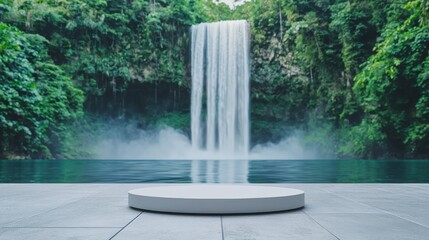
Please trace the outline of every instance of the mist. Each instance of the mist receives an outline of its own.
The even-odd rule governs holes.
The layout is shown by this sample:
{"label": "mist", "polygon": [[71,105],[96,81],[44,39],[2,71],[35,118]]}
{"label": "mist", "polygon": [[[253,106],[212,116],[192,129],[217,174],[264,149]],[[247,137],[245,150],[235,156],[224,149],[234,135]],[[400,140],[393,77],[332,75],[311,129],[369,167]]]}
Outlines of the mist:
{"label": "mist", "polygon": [[190,159],[189,153],[190,155],[191,144],[187,136],[180,132],[169,127],[161,127],[161,128],[149,130],[134,129],[134,133],[121,133],[121,128],[112,128],[109,134],[104,137],[96,147],[96,157],[102,159],[155,159]]}
{"label": "mist", "polygon": [[250,160],[271,160],[314,159],[321,158],[321,155],[314,149],[304,145],[302,134],[293,134],[286,137],[277,143],[270,142],[254,146],[250,151],[248,156],[226,155],[220,152],[212,152],[199,150],[192,147],[189,137],[184,133],[168,126],[164,126],[148,130],[140,129],[131,125],[109,128],[96,144],[95,153],[95,158],[100,159],[131,159],[154,160],[221,160],[225,159]]}
{"label": "mist", "polygon": [[297,132],[291,136],[286,137],[277,143],[267,142],[269,143],[260,144],[253,147],[250,152],[250,159],[271,160],[277,160],[310,159],[318,159],[322,158],[320,154],[314,149],[305,146],[301,137]]}

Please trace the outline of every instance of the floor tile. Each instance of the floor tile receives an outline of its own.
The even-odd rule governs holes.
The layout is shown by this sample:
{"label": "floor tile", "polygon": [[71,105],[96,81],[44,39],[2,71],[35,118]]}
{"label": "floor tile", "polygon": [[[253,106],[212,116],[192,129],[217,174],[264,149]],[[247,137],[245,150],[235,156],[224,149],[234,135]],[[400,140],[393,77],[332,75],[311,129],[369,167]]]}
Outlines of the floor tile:
{"label": "floor tile", "polygon": [[378,200],[366,201],[365,203],[371,206],[375,207],[393,215],[398,216],[407,220],[415,222],[424,226],[429,227],[429,199],[423,200],[419,200],[413,199],[406,198],[398,200]]}
{"label": "floor tile", "polygon": [[125,196],[124,198],[86,198],[35,216],[12,223],[7,225],[7,227],[123,227],[139,214],[141,212],[128,207],[128,200]]}
{"label": "floor tile", "polygon": [[307,214],[318,213],[376,213],[381,211],[376,208],[372,207],[334,194],[320,193],[321,194],[306,194],[306,204],[304,210]]}
{"label": "floor tile", "polygon": [[359,214],[344,214],[316,214],[312,216],[318,223],[342,240],[378,240],[382,239],[395,240],[417,240],[428,239],[429,233],[429,229],[419,225],[391,215],[385,214],[357,213]]}
{"label": "floor tile", "polygon": [[120,229],[112,228],[11,228],[5,230],[1,233],[0,231],[0,240],[81,240],[107,240],[116,233]]}
{"label": "floor tile", "polygon": [[187,215],[179,215],[144,212],[136,219],[116,236],[112,239],[117,240],[146,239],[155,240],[222,240],[222,236],[221,221],[219,216],[209,216]]}
{"label": "floor tile", "polygon": [[222,218],[224,234],[224,240],[284,240],[288,239],[299,240],[335,240],[336,238],[327,231],[321,227],[309,217],[300,210],[278,213],[253,215],[231,216],[225,216]]}

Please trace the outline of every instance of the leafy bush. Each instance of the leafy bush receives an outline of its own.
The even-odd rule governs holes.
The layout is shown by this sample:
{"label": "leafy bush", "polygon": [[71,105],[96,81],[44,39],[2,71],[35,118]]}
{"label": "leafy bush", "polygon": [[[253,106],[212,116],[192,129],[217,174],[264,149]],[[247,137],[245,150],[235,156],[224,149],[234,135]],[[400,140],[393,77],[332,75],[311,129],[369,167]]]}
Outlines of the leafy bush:
{"label": "leafy bush", "polygon": [[0,155],[18,155],[30,157],[49,158],[58,156],[64,149],[62,141],[66,128],[66,124],[82,116],[83,92],[74,87],[71,80],[58,66],[54,65],[48,56],[45,45],[46,40],[38,35],[25,34],[13,27],[0,22],[0,124]]}

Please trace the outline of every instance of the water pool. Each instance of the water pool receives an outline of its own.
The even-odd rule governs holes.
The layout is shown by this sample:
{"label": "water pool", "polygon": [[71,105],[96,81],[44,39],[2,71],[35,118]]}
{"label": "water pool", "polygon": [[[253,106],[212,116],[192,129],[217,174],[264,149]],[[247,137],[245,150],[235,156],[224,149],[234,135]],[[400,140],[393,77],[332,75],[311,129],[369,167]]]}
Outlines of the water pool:
{"label": "water pool", "polygon": [[7,183],[429,183],[429,160],[251,160],[247,161],[239,160],[0,160],[0,183]]}

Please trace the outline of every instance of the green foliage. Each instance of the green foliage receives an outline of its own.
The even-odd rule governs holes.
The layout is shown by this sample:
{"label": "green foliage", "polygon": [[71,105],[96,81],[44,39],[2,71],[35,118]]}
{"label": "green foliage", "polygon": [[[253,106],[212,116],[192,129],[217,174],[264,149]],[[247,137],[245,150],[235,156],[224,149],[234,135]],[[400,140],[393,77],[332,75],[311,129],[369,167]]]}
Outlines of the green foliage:
{"label": "green foliage", "polygon": [[339,32],[339,37],[343,46],[342,49],[342,57],[346,72],[352,76],[354,76],[359,70],[360,66],[370,55],[377,36],[376,26],[371,22],[373,11],[370,10],[377,6],[372,3],[377,3],[377,1],[346,1],[335,4],[331,7],[332,11],[332,21],[329,26],[338,32]]}
{"label": "green foliage", "polygon": [[[281,138],[282,131],[280,131],[282,122],[287,122],[302,123],[306,113],[305,105],[308,92],[308,81],[298,76],[289,76],[284,68],[277,63],[272,63],[262,60],[261,64],[255,64],[255,71],[252,77],[252,89],[251,93],[252,101],[251,115],[252,121],[252,136],[259,142],[264,142],[275,139]],[[293,92],[295,94],[284,94]]]}
{"label": "green foliage", "polygon": [[429,132],[426,126],[428,120],[427,115],[428,80],[427,73],[428,69],[427,60],[429,53],[429,29],[427,25],[422,24],[421,1],[409,1],[404,8],[409,12],[409,16],[402,24],[397,26],[391,25],[386,28],[382,36],[384,40],[377,45],[375,53],[366,64],[362,72],[357,75],[354,90],[365,111],[367,117],[376,118],[380,134],[386,134],[386,141],[390,149],[414,153],[418,151],[427,150]]}
{"label": "green foliage", "polygon": [[47,158],[58,157],[58,153],[62,151],[64,146],[61,142],[61,135],[65,133],[65,124],[70,121],[76,120],[82,115],[83,93],[74,87],[69,77],[57,66],[53,65],[47,54],[45,46],[46,40],[38,35],[25,34],[10,26],[0,22],[0,73],[0,111],[0,128],[1,132],[0,149],[0,155],[8,154]]}
{"label": "green foliage", "polygon": [[223,3],[216,3],[212,0],[202,1],[197,1],[199,0],[193,2],[195,2],[195,6],[194,11],[196,11],[196,16],[198,19],[197,23],[198,22],[213,22],[225,20],[232,20],[236,19],[240,17],[240,14],[236,15],[236,12],[230,9],[229,6]]}
{"label": "green foliage", "polygon": [[189,133],[189,129],[190,117],[189,113],[171,112],[167,112],[155,120],[156,122],[155,124],[159,126],[169,126],[175,129],[187,130]]}
{"label": "green foliage", "polygon": [[421,4],[422,12],[422,21],[425,23],[423,24],[428,24],[429,22],[429,1],[427,0],[422,0]]}
{"label": "green foliage", "polygon": [[353,157],[376,158],[382,156],[386,156],[386,146],[385,148],[386,134],[382,131],[382,127],[379,120],[375,117],[371,119],[364,119],[359,125],[355,126],[347,126],[343,127],[339,133],[340,143],[341,143],[337,151],[337,155],[344,157]]}
{"label": "green foliage", "polygon": [[87,96],[86,106],[92,111],[102,113],[123,114],[125,105],[124,99],[130,83],[137,82],[168,82],[174,85],[185,86],[187,75],[186,65],[188,54],[188,29],[196,20],[195,10],[198,6],[194,1],[186,0],[163,0],[157,1],[135,0],[131,1],[101,0],[87,0],[65,1],[54,0],[38,1],[26,1],[10,0],[4,13],[3,20],[30,32],[34,32],[45,37],[50,42],[49,51],[56,64],[60,66],[76,80]]}

